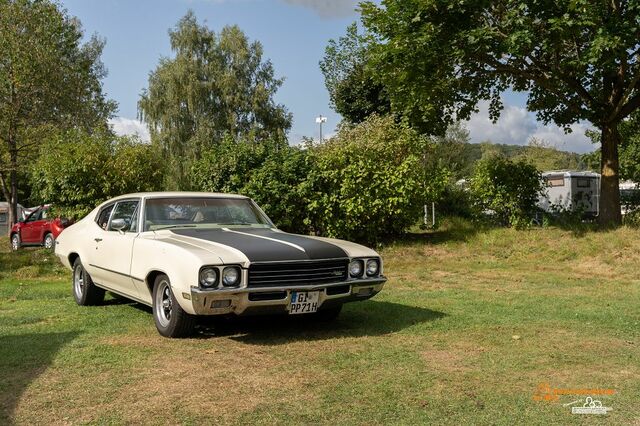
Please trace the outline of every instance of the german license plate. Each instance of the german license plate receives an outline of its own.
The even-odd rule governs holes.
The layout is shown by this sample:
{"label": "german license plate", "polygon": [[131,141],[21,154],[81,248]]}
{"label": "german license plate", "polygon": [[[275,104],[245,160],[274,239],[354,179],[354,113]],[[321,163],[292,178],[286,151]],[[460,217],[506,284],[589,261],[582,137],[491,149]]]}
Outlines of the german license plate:
{"label": "german license plate", "polygon": [[320,291],[302,292],[293,291],[291,294],[291,300],[289,308],[289,314],[298,314],[313,313],[317,311],[318,307],[319,295]]}

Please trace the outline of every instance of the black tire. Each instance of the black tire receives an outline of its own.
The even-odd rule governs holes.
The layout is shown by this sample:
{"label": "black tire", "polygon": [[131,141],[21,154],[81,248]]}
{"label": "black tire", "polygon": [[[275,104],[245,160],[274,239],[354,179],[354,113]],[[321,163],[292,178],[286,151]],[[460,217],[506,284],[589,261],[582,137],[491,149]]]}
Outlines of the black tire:
{"label": "black tire", "polygon": [[155,278],[153,290],[153,315],[155,324],[158,331],[164,337],[176,338],[187,337],[193,334],[195,327],[195,317],[187,313],[181,308],[172,291],[169,278],[166,275],[162,274]]}
{"label": "black tire", "polygon": [[51,233],[46,233],[43,240],[43,245],[45,249],[49,250],[53,250],[54,248],[55,243],[55,239]]}
{"label": "black tire", "polygon": [[343,304],[332,306],[328,308],[320,310],[314,314],[314,319],[321,322],[330,322],[336,320],[341,312]]}
{"label": "black tire", "polygon": [[72,291],[77,304],[83,306],[88,306],[100,304],[104,300],[105,290],[95,286],[89,274],[87,273],[82,264],[80,258],[77,258],[74,262],[72,276]]}
{"label": "black tire", "polygon": [[11,235],[11,237],[10,242],[12,251],[16,251],[20,249],[21,247],[21,242],[20,235],[16,233],[15,233]]}

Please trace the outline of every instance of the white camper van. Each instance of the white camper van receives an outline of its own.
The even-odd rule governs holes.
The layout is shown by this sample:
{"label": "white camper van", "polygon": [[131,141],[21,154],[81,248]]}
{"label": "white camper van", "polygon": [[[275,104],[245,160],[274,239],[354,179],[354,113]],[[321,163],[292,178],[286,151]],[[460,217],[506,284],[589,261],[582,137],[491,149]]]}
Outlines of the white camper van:
{"label": "white camper van", "polygon": [[[9,229],[9,224],[8,220],[9,216],[9,210],[10,206],[8,202],[0,202],[0,236],[7,236]],[[22,205],[18,204],[17,209],[18,220],[23,218],[23,209]]]}
{"label": "white camper van", "polygon": [[557,213],[561,211],[581,211],[585,217],[595,217],[599,214],[600,174],[587,171],[550,171],[542,174],[544,180],[546,184],[546,191],[539,199],[538,206],[543,210],[550,213]]}

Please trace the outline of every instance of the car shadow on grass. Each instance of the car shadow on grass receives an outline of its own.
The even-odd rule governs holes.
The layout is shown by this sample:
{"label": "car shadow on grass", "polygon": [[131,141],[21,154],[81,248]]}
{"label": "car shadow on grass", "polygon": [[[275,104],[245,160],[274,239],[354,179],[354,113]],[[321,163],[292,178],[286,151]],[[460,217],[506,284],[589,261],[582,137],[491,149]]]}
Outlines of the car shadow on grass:
{"label": "car shadow on grass", "polygon": [[227,337],[244,343],[262,345],[278,345],[300,340],[322,340],[343,337],[355,337],[383,335],[399,331],[414,325],[436,320],[445,316],[445,313],[398,303],[372,300],[358,303],[347,304],[338,318],[332,321],[324,322],[309,316],[294,316],[282,315],[221,318],[209,318],[200,322],[198,338]]}
{"label": "car shadow on grass", "polygon": [[15,409],[25,389],[43,373],[51,363],[60,349],[77,337],[78,332],[62,332],[60,333],[34,333],[0,336],[0,395],[0,424],[12,424]]}

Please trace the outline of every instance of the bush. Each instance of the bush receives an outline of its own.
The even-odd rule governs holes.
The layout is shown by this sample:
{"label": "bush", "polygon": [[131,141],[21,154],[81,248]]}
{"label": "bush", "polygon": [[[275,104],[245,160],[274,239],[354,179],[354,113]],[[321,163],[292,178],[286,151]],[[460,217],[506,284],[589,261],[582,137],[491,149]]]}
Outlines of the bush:
{"label": "bush", "polygon": [[324,235],[372,243],[401,234],[422,216],[423,204],[428,200],[437,200],[448,179],[448,173],[441,168],[427,170],[428,160],[434,149],[430,141],[407,127],[398,124],[390,117],[380,117],[373,115],[363,122],[352,127],[342,127],[336,136],[325,143],[309,149],[313,167],[305,184],[309,215],[307,222],[314,231]]}
{"label": "bush", "polygon": [[470,184],[470,191],[477,208],[481,211],[489,213],[502,225],[509,225],[519,228],[525,227],[531,224],[538,209],[536,204],[544,187],[540,172],[533,166],[523,161],[512,161],[500,156],[494,156],[481,160],[477,163]]}
{"label": "bush", "polygon": [[238,142],[227,136],[221,143],[204,152],[201,158],[194,163],[190,171],[189,179],[194,190],[214,192],[233,193],[240,193],[249,180],[251,173],[262,165],[271,151],[276,150],[280,146],[286,148],[286,142],[279,141],[275,142],[271,141],[263,143],[254,143],[242,140]]}
{"label": "bush", "polygon": [[270,153],[263,164],[251,174],[249,180],[242,189],[242,193],[254,199],[265,211],[278,227],[288,232],[301,233],[308,233],[310,229],[306,220],[308,202],[304,194],[304,183],[311,167],[307,152],[299,148],[293,147],[286,147]]}
{"label": "bush", "polygon": [[160,190],[162,182],[162,166],[161,159],[151,145],[142,143],[135,138],[115,136],[107,131],[89,135],[81,130],[73,130],[52,135],[40,145],[40,154],[31,169],[31,180],[33,188],[32,198],[40,202],[53,203],[58,214],[77,219],[84,216],[99,204],[109,198],[127,193]]}
{"label": "bush", "polygon": [[305,233],[309,231],[305,221],[307,211],[305,198],[301,192],[301,184],[306,179],[310,166],[307,160],[307,152],[296,147],[291,147],[283,140],[274,140],[257,144],[246,142],[236,142],[227,138],[223,143],[206,152],[201,160],[197,161],[192,168],[190,178],[195,190],[237,193],[251,197],[260,205],[279,228],[289,232]]}
{"label": "bush", "polygon": [[456,184],[448,184],[445,188],[436,206],[439,214],[448,217],[456,217],[468,219],[476,218],[477,213],[473,203],[472,194],[463,187]]}

